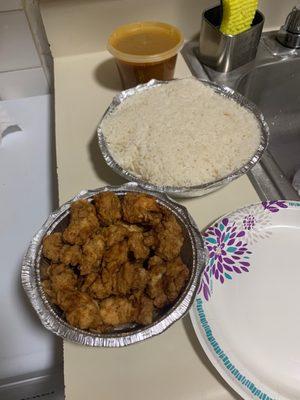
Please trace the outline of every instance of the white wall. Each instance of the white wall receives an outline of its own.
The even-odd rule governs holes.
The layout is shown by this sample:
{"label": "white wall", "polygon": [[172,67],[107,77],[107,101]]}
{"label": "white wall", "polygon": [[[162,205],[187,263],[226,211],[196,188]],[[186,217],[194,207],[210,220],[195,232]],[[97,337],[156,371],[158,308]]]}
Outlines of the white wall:
{"label": "white wall", "polygon": [[[60,57],[85,53],[103,51],[106,47],[107,39],[112,30],[124,23],[141,20],[158,20],[168,22],[181,28],[187,39],[193,38],[199,33],[203,9],[219,4],[221,0],[40,0],[41,10],[53,56]],[[275,29],[282,25],[289,11],[300,0],[259,0],[259,9],[265,14],[265,29]]]}
{"label": "white wall", "polygon": [[21,0],[0,0],[0,99],[4,100],[46,94],[49,92],[48,83],[42,67],[41,61],[34,42],[27,18],[25,14]]}

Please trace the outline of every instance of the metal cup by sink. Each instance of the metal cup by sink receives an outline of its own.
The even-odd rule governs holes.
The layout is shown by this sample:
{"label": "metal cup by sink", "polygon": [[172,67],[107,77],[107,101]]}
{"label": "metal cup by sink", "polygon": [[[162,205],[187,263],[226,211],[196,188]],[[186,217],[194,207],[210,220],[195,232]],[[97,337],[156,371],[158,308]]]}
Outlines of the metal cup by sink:
{"label": "metal cup by sink", "polygon": [[231,35],[223,34],[219,28],[221,24],[222,16],[222,10],[221,5],[204,11],[202,21],[199,43],[199,57],[200,61],[217,71],[222,72],[228,72],[250,62],[255,58],[264,23],[264,15],[259,11],[256,12],[251,28],[246,31],[236,35]]}

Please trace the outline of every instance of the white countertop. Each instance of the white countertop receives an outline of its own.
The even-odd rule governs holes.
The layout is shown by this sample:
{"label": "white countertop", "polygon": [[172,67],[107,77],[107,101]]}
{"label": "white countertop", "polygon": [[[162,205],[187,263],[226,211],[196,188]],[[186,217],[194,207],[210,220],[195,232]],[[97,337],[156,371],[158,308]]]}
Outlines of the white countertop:
{"label": "white countertop", "polygon": [[[139,344],[119,349],[88,348],[64,341],[64,365],[66,400],[92,400],[96,399],[115,400],[120,398],[124,400],[147,399],[198,400],[225,400],[240,398],[230,390],[211,365],[197,341],[188,315],[161,335]],[[110,170],[101,158],[96,137],[96,127],[103,113],[112,100],[113,95],[121,89],[119,78],[114,62],[106,51],[105,52],[55,58],[55,100],[56,140],[60,203],[64,202],[82,189],[94,188],[109,184],[117,184],[125,182]],[[258,197],[247,177],[244,176],[226,187],[205,197],[184,200],[180,200],[189,210],[201,229],[222,214],[244,205],[258,201]],[[190,76],[190,72],[180,55],[176,69],[176,77]]]}

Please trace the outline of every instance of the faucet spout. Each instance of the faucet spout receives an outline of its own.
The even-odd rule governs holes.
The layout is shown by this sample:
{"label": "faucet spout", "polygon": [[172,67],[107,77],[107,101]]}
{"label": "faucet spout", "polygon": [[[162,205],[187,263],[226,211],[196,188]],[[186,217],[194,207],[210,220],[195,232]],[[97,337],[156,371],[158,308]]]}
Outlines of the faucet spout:
{"label": "faucet spout", "polygon": [[293,9],[288,15],[285,23],[278,32],[277,39],[283,46],[288,47],[294,49],[300,48],[300,5],[296,5]]}

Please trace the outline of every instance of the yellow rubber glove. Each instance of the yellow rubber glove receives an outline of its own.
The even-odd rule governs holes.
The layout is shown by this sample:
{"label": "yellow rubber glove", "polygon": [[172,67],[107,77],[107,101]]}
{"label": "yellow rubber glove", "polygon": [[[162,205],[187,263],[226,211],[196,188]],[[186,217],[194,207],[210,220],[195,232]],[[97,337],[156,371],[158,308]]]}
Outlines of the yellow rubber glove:
{"label": "yellow rubber glove", "polygon": [[256,11],[258,7],[258,0],[222,0],[223,13],[223,17],[220,29],[222,33],[230,35],[236,35],[249,29],[253,21]]}

